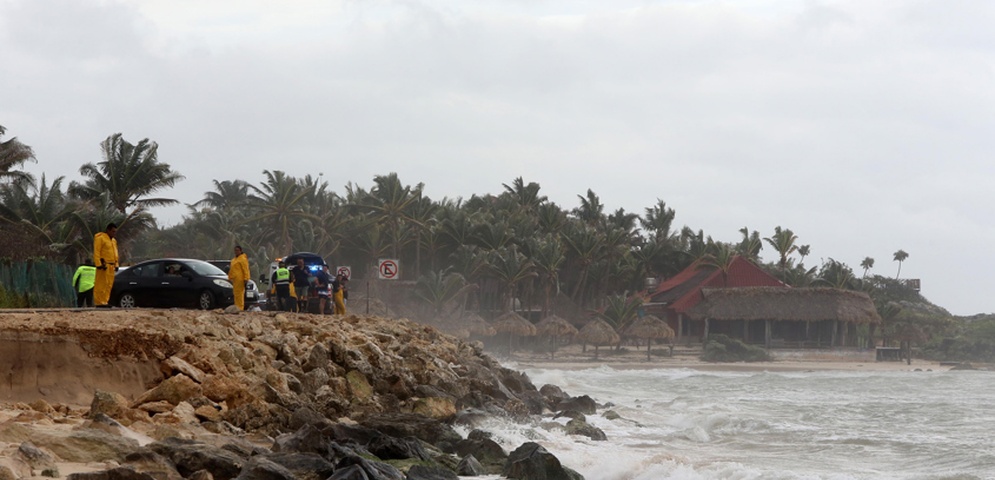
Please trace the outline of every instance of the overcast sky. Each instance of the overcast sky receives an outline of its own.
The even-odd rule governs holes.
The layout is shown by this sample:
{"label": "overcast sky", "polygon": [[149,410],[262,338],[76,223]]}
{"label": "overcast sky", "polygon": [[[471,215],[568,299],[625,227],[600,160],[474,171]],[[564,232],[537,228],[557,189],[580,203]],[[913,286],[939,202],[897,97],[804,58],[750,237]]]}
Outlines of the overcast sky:
{"label": "overcast sky", "polygon": [[[995,224],[992,220],[995,168],[995,2],[946,0],[808,1],[797,0],[673,1],[484,0],[418,1],[0,0],[0,125],[35,150],[38,161],[27,170],[78,181],[80,164],[101,161],[100,141],[118,131],[134,144],[146,137],[159,143],[159,158],[188,178],[167,194],[193,204],[217,180],[240,178],[258,184],[265,169],[320,175],[340,194],[348,181],[369,188],[374,175],[396,172],[406,184],[422,183],[432,199],[496,193],[520,175],[563,208],[574,208],[590,187],[608,208],[640,213],[660,199],[676,210],[676,228],[686,225],[722,241],[738,242],[742,226],[769,237],[777,226],[792,229],[811,250],[808,266],[831,258],[848,263],[859,276],[864,257],[876,259],[871,273],[896,276],[895,251],[907,251],[901,277],[921,279],[924,296],[955,314],[995,313]],[[180,222],[183,208],[155,211],[165,226]],[[777,256],[768,245],[761,255],[769,261]]]}

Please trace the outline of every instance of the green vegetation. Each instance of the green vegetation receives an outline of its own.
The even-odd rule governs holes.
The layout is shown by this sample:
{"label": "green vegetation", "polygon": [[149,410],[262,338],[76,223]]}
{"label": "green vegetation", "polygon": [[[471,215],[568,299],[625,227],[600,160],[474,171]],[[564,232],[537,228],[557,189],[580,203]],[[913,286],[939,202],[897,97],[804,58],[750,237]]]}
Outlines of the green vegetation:
{"label": "green vegetation", "polygon": [[700,358],[704,361],[711,362],[757,362],[770,361],[773,359],[764,348],[752,345],[748,345],[740,341],[721,334],[709,335],[704,345],[703,353]]}
{"label": "green vegetation", "polygon": [[[162,194],[184,178],[158,157],[157,144],[146,138],[132,145],[117,133],[101,142],[103,161],[81,165],[81,181],[66,182],[65,177],[35,179],[17,169],[36,158],[32,149],[15,138],[0,142],[0,259],[20,262],[44,258],[72,268],[89,258],[93,235],[112,222],[119,223],[119,247],[125,263],[163,256],[229,259],[232,245],[242,244],[256,273],[276,258],[297,251],[316,252],[335,265],[350,265],[358,278],[373,276],[378,258],[399,258],[403,280],[417,280],[416,294],[436,313],[455,301],[463,308],[494,314],[513,308],[534,308],[547,315],[556,295],[565,295],[582,308],[597,311],[622,330],[639,307],[629,302],[627,292],[641,291],[645,277],[669,278],[696,261],[726,271],[735,256],[746,257],[792,287],[824,286],[868,292],[874,301],[884,324],[858,333],[869,342],[917,348],[937,358],[991,359],[990,319],[956,319],[898,279],[871,274],[875,260],[867,256],[860,264],[863,276],[857,277],[850,266],[830,258],[816,266],[804,264],[813,252],[791,229],[779,225],[767,236],[743,226],[734,242],[723,242],[689,226],[676,227],[677,212],[661,199],[640,214],[619,209],[610,213],[594,190],[587,190],[572,208],[555,204],[542,194],[540,185],[516,177],[499,192],[455,199],[432,199],[424,194],[424,185],[407,185],[394,173],[374,176],[369,187],[350,182],[337,192],[318,176],[295,177],[280,171],[264,170],[259,184],[237,178],[214,180],[213,189],[187,204],[187,213],[177,225],[161,229],[148,208],[180,203]],[[759,256],[765,246],[775,253],[775,261],[763,265]],[[899,248],[894,255],[900,271],[909,254]]]}

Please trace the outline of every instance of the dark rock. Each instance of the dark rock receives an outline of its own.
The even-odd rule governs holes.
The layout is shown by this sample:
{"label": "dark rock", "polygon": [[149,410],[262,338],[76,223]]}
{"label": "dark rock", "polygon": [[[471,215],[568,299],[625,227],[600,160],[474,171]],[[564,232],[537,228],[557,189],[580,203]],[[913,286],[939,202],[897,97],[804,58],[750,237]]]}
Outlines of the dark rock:
{"label": "dark rock", "polygon": [[617,420],[622,418],[620,414],[613,410],[607,410],[601,415],[605,418],[609,420]]}
{"label": "dark rock", "polygon": [[569,418],[574,420],[585,421],[586,423],[586,416],[582,413],[576,410],[565,410],[555,414],[553,418],[557,418],[564,417]]}
{"label": "dark rock", "polygon": [[294,474],[286,468],[264,457],[259,456],[250,458],[238,475],[237,480],[295,480]]}
{"label": "dark rock", "polygon": [[322,430],[323,433],[333,440],[340,443],[347,442],[352,442],[361,445],[367,445],[369,442],[383,434],[377,430],[362,425],[341,423],[334,423]]}
{"label": "dark rock", "polygon": [[473,429],[467,436],[467,440],[475,440],[492,439],[493,435],[488,431],[477,429]]}
{"label": "dark rock", "polygon": [[32,469],[42,470],[47,469],[57,468],[54,457],[28,441],[21,443],[18,449],[18,453],[25,459]]}
{"label": "dark rock", "polygon": [[138,472],[131,468],[122,466],[108,470],[92,472],[78,473],[74,473],[67,476],[67,480],[157,480],[150,475],[144,473]]}
{"label": "dark rock", "polygon": [[560,387],[549,384],[545,384],[539,389],[539,393],[545,398],[550,409],[552,409],[561,401],[568,399],[569,395],[563,391]]}
{"label": "dark rock", "polygon": [[450,470],[441,467],[420,465],[414,465],[408,470],[406,480],[458,480],[458,477],[456,473]]}
{"label": "dark rock", "polygon": [[575,397],[571,397],[558,403],[555,409],[558,411],[573,410],[586,414],[595,414],[597,407],[596,402],[590,397],[586,395]]}
{"label": "dark rock", "polygon": [[[489,438],[476,438],[470,439],[462,440],[456,444],[455,452],[458,456],[463,457],[471,455],[486,467],[499,467],[503,465],[508,455],[498,443]],[[488,471],[493,471],[495,468],[488,468]]]}
{"label": "dark rock", "polygon": [[[404,474],[396,468],[389,464],[377,461],[373,461],[357,456],[351,456],[343,459],[336,465],[336,475],[339,470],[353,466],[359,467],[365,475],[365,477],[342,477],[345,478],[367,478],[370,480],[404,480]],[[338,478],[334,474],[332,478]]]}
{"label": "dark rock", "polygon": [[166,457],[148,449],[143,449],[126,456],[122,465],[132,468],[139,472],[147,474],[158,480],[182,480],[182,476],[177,470],[174,463]]}
{"label": "dark rock", "polygon": [[242,469],[245,459],[229,451],[203,443],[175,438],[168,438],[162,441],[149,444],[147,448],[166,457],[175,464],[178,472],[185,477],[190,475],[199,470],[207,470],[216,480],[227,480],[237,477]]}
{"label": "dark rock", "polygon": [[337,469],[334,474],[326,480],[369,480],[370,478],[362,468],[360,465],[350,465],[348,467]]}
{"label": "dark rock", "polygon": [[329,352],[323,344],[319,343],[314,345],[309,353],[307,360],[303,366],[303,370],[306,372],[310,372],[316,369],[320,369],[324,370],[327,365],[331,362]]}
{"label": "dark rock", "polygon": [[566,428],[567,434],[585,436],[597,441],[603,441],[607,440],[606,434],[600,429],[581,420],[571,420],[567,423]]}
{"label": "dark rock", "polygon": [[420,415],[410,414],[381,414],[363,419],[363,424],[368,427],[390,436],[402,438],[415,437],[437,447],[447,453],[453,453],[454,445],[463,438],[451,427],[434,419]]}
{"label": "dark rock", "polygon": [[573,471],[562,466],[557,458],[537,443],[526,442],[510,454],[505,464],[502,474],[510,479],[523,480],[583,480],[582,476]]}
{"label": "dark rock", "polygon": [[461,476],[480,476],[487,473],[479,461],[472,455],[467,455],[461,459],[456,468],[456,473]]}
{"label": "dark rock", "polygon": [[333,422],[329,420],[323,415],[309,407],[304,406],[295,410],[290,417],[289,424],[290,428],[295,430],[299,429],[305,425],[313,425],[319,429],[323,429],[333,424]]}
{"label": "dark rock", "polygon": [[309,424],[305,424],[293,433],[280,435],[274,441],[274,445],[270,448],[274,452],[287,452],[314,453],[320,455],[325,455],[328,451],[328,445],[331,440],[324,432]]}
{"label": "dark rock", "polygon": [[265,458],[283,467],[292,472],[295,478],[299,480],[324,480],[334,473],[334,465],[318,454],[310,453],[273,453],[264,455]]}
{"label": "dark rock", "polygon": [[383,435],[372,440],[366,447],[371,453],[383,460],[402,459],[409,459],[411,458],[426,461],[432,460],[432,458],[421,444],[419,440],[414,438],[408,438],[404,439]]}

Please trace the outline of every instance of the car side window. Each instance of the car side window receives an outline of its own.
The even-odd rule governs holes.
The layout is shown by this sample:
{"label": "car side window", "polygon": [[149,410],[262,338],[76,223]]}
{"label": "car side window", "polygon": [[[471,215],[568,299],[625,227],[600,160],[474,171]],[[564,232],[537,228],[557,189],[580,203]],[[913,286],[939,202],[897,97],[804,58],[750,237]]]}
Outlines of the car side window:
{"label": "car side window", "polygon": [[159,262],[144,265],[136,272],[137,276],[144,278],[153,278],[161,276],[160,271],[162,266],[163,265]]}
{"label": "car side window", "polygon": [[171,262],[166,264],[165,269],[165,276],[179,276],[184,267],[183,265],[177,262]]}

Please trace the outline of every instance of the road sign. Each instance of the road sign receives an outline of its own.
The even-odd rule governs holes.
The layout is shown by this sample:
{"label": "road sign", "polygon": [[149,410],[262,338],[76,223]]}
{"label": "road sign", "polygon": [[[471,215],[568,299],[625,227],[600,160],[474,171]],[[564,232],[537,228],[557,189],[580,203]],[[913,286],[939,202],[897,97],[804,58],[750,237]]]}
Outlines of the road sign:
{"label": "road sign", "polygon": [[351,273],[351,267],[349,266],[339,266],[337,267],[336,268],[336,275],[342,275],[343,277],[347,279],[351,279],[352,274]]}
{"label": "road sign", "polygon": [[378,263],[378,278],[384,280],[394,280],[399,279],[399,262],[395,259],[380,259]]}

